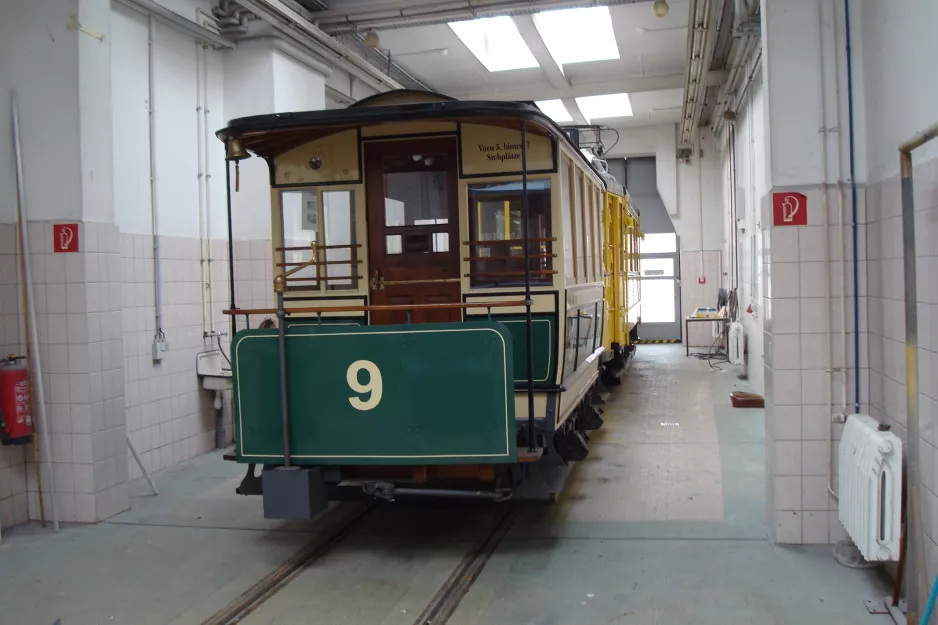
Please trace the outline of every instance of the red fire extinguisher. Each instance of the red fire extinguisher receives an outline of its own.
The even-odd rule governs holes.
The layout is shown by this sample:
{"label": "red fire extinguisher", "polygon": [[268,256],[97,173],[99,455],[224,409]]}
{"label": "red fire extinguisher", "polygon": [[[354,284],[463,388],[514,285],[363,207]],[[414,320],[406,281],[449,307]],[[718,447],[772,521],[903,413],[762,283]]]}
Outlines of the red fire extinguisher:
{"label": "red fire extinguisher", "polygon": [[0,362],[0,427],[0,442],[4,445],[22,445],[31,442],[33,430],[28,372],[24,362],[24,357],[10,356]]}

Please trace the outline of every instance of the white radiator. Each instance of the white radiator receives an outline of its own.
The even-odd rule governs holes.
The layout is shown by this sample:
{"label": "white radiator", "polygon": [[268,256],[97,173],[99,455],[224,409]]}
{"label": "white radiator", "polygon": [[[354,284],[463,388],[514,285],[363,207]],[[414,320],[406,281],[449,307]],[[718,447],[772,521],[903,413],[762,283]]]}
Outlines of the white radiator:
{"label": "white radiator", "polygon": [[729,325],[728,343],[727,350],[730,363],[734,365],[740,365],[744,364],[745,343],[745,331],[743,325],[738,322],[734,322]]}
{"label": "white radiator", "polygon": [[840,443],[839,464],[839,519],[867,561],[889,561],[898,560],[902,495],[902,441],[890,431],[880,430],[880,423],[868,415],[849,415]]}

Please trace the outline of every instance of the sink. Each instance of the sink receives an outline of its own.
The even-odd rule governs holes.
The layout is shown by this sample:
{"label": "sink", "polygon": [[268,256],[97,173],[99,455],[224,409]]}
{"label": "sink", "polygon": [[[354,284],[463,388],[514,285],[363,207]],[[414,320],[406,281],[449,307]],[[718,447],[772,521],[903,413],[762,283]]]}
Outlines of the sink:
{"label": "sink", "polygon": [[232,381],[232,372],[227,361],[219,350],[214,350],[197,354],[197,374],[201,380],[202,386],[205,390],[218,391],[231,390],[233,386]]}

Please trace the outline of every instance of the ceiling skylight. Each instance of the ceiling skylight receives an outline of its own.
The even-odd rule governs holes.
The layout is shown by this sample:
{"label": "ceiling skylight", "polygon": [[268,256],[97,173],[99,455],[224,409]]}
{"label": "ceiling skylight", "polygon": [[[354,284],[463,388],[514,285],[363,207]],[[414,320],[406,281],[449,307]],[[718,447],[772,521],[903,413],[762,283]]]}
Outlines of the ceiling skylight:
{"label": "ceiling skylight", "polygon": [[534,15],[534,22],[549,51],[558,64],[564,64],[615,59],[620,59],[608,6],[568,9],[542,12]]}
{"label": "ceiling skylight", "polygon": [[537,101],[536,104],[540,110],[555,122],[560,123],[573,121],[572,117],[560,99],[543,101]]}
{"label": "ceiling skylight", "polygon": [[583,115],[589,120],[607,118],[628,117],[633,115],[629,98],[627,93],[622,93],[618,94],[614,94],[580,97],[576,98],[576,102]]}
{"label": "ceiling skylight", "polygon": [[522,38],[513,20],[507,16],[496,17],[449,23],[450,27],[466,46],[490,72],[502,71],[538,67],[538,63]]}

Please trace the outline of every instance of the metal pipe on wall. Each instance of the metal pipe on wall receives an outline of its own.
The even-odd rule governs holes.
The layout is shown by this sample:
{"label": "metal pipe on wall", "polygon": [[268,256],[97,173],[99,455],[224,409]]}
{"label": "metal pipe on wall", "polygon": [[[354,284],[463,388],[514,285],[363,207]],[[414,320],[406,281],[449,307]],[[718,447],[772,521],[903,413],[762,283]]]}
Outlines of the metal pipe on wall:
{"label": "metal pipe on wall", "polygon": [[156,327],[154,337],[154,342],[160,341],[164,336],[162,328],[162,286],[160,260],[161,254],[159,228],[158,175],[157,161],[155,87],[155,41],[156,25],[154,15],[148,15],[148,109],[149,131],[149,163],[152,237],[154,270],[155,322]]}
{"label": "metal pipe on wall", "polygon": [[[846,274],[845,230],[844,215],[845,193],[843,182],[843,160],[839,137],[836,164],[837,166],[838,235],[838,257],[840,273],[840,307],[841,319],[840,328],[841,366],[837,369],[841,376],[841,414],[846,416],[848,412],[847,385],[848,368],[847,363],[848,358],[847,351]],[[841,128],[841,108],[840,65],[835,55],[833,66],[835,83],[837,126],[838,138]],[[833,50],[839,50],[836,16],[832,13],[830,24],[830,39],[833,43]],[[830,489],[831,494],[837,497],[837,493]]]}
{"label": "metal pipe on wall", "polygon": [[819,136],[822,161],[822,199],[824,236],[823,245],[823,258],[825,270],[825,309],[824,313],[825,325],[825,381],[826,428],[827,456],[826,468],[827,486],[829,494],[836,496],[832,486],[833,476],[833,441],[831,411],[831,397],[833,389],[833,352],[831,344],[832,336],[831,303],[830,285],[831,281],[830,254],[830,204],[828,188],[829,175],[828,146],[827,99],[825,95],[824,20],[823,5],[818,3],[818,36],[817,40],[819,77],[818,82],[818,102],[820,118]]}
{"label": "metal pipe on wall", "polygon": [[[31,378],[35,391],[33,406],[36,413],[36,419],[45,459],[45,463],[49,476],[49,488],[54,531],[59,531],[55,475],[53,468],[52,451],[49,441],[49,429],[45,409],[45,402],[36,317],[36,307],[33,290],[29,240],[27,229],[27,212],[25,196],[25,183],[21,142],[18,105],[16,93],[12,91],[11,96],[12,119],[16,176],[19,228],[22,245],[26,300],[29,322],[29,363],[32,369]],[[42,498],[41,491],[38,497]]]}
{"label": "metal pipe on wall", "polygon": [[214,144],[211,137],[208,80],[208,64],[209,54],[207,46],[202,46],[202,91],[203,95],[202,99],[204,164],[205,228],[207,270],[207,282],[206,289],[208,294],[209,330],[213,334],[215,331],[214,282],[213,276],[212,235],[211,170],[212,162],[210,146]]}
{"label": "metal pipe on wall", "polygon": [[861,409],[860,374],[859,289],[858,225],[858,204],[856,184],[853,95],[851,32],[849,0],[844,0],[845,23],[846,35],[845,39],[847,72],[848,100],[849,152],[851,196],[852,208],[853,262],[854,338],[854,362],[855,366],[854,385],[854,412],[859,413]]}
{"label": "metal pipe on wall", "polygon": [[918,623],[918,616],[924,604],[924,595],[928,582],[923,570],[925,566],[921,495],[921,482],[919,452],[920,431],[918,397],[918,334],[916,258],[912,151],[938,136],[938,122],[899,146],[900,162],[904,283],[904,300],[906,335],[905,345],[906,367],[906,396],[907,408],[906,421],[907,475],[908,479],[907,496],[908,533],[907,538],[907,564],[908,568],[906,596],[909,623]]}
{"label": "metal pipe on wall", "polygon": [[200,257],[201,293],[202,332],[203,338],[207,336],[209,326],[206,309],[206,283],[206,262],[204,238],[205,234],[205,173],[203,169],[205,162],[204,151],[208,146],[207,141],[203,147],[203,140],[204,136],[203,127],[204,118],[203,113],[203,65],[202,44],[196,40],[195,44],[196,54],[196,107],[195,107],[197,127],[196,141],[197,147],[197,191],[199,226],[199,251]]}

